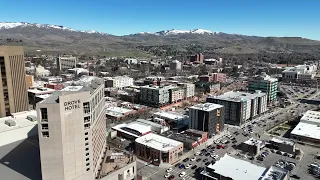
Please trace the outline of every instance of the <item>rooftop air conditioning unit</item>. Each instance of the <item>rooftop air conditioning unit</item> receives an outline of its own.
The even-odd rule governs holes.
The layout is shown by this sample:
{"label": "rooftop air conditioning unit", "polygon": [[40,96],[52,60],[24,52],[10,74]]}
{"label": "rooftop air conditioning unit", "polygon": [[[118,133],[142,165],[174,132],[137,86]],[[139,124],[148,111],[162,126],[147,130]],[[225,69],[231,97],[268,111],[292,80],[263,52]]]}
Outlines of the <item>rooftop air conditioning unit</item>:
{"label": "rooftop air conditioning unit", "polygon": [[11,119],[7,119],[6,121],[5,119],[5,124],[9,126],[10,127],[12,127],[16,125],[16,122],[15,121]]}

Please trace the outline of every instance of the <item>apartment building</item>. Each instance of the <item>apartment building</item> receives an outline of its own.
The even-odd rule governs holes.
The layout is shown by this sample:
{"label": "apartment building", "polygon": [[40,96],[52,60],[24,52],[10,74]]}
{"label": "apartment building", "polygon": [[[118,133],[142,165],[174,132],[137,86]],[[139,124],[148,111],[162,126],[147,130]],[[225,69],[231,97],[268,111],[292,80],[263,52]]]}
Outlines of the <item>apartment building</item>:
{"label": "apartment building", "polygon": [[237,92],[236,92],[231,91],[219,96],[212,96],[207,98],[207,102],[219,104],[224,106],[225,110],[225,123],[227,124],[236,125],[240,125],[244,124],[248,121],[254,117],[267,111],[267,94],[260,91],[256,91],[255,93]]}
{"label": "apartment building", "polygon": [[72,56],[59,56],[57,59],[57,66],[58,70],[65,70],[69,69],[76,68],[77,62],[77,58]]}
{"label": "apartment building", "polygon": [[204,57],[202,53],[198,53],[200,54],[197,54],[193,56],[190,57],[190,62],[201,64],[203,63],[204,59]]}
{"label": "apartment building", "polygon": [[171,63],[170,61],[169,68],[170,66],[170,70],[181,70],[182,68],[182,63],[181,62],[177,60],[173,60]]}
{"label": "apartment building", "polygon": [[248,83],[248,91],[253,92],[254,92],[257,90],[259,90],[265,93],[267,93],[268,98],[268,102],[270,102],[276,100],[278,88],[278,79],[274,78],[272,78],[264,72],[262,72],[261,75],[257,75],[250,79]]}
{"label": "apartment building", "polygon": [[225,110],[223,106],[223,105],[216,104],[210,103],[205,103],[203,104],[198,104],[193,106],[189,108],[189,119],[190,117],[189,123],[189,127],[190,129],[194,129],[206,132],[208,132],[209,137],[210,137],[224,130],[224,122]]}
{"label": "apartment building", "polygon": [[184,97],[186,98],[190,98],[195,96],[195,84],[187,83],[178,83],[177,86],[183,88],[184,90]]}
{"label": "apartment building", "polygon": [[69,86],[53,94],[49,97],[37,104],[38,129],[42,177],[43,180],[62,180],[90,180],[98,177],[106,147],[106,125],[104,109],[104,80],[96,78],[89,83],[83,86]]}
{"label": "apartment building", "polygon": [[212,74],[203,75],[199,76],[199,81],[202,82],[216,82],[214,83],[222,82],[226,82],[227,78],[227,75],[224,73],[210,73]]}
{"label": "apartment building", "polygon": [[115,76],[117,77],[113,77],[106,79],[106,87],[110,87],[122,89],[123,88],[133,86],[133,78],[126,76]]}
{"label": "apartment building", "polygon": [[24,56],[24,51],[23,47],[19,46],[0,46],[0,117],[4,117],[9,116],[13,113],[17,112],[26,111],[28,110],[28,102],[26,78]]}
{"label": "apartment building", "polygon": [[148,85],[146,86],[141,86],[140,89],[140,101],[141,103],[149,105],[158,107],[162,105],[164,105],[170,103],[170,94],[169,90],[175,88],[175,86],[160,86]]}
{"label": "apartment building", "polygon": [[169,101],[170,103],[174,103],[182,100],[185,99],[185,93],[184,89],[177,87],[175,88],[169,89]]}

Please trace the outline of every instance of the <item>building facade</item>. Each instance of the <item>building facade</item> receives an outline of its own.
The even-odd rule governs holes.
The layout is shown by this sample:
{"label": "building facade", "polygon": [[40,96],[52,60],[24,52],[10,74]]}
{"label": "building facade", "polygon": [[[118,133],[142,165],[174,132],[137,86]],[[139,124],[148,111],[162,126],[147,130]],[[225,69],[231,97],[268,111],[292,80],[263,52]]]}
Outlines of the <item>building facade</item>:
{"label": "building facade", "polygon": [[224,121],[225,111],[223,106],[218,104],[209,103],[205,103],[203,104],[198,104],[189,108],[189,116],[190,120],[189,123],[189,127],[190,129],[194,129],[206,132],[208,132],[209,137],[210,137],[224,130]]}
{"label": "building facade", "polygon": [[30,75],[26,75],[25,79],[26,77],[26,84],[28,90],[31,86],[32,88],[34,84],[34,76]]}
{"label": "building facade", "polygon": [[200,54],[197,54],[193,56],[190,57],[190,62],[201,64],[203,63],[204,59],[204,57],[202,53],[198,53]]}
{"label": "building facade", "polygon": [[147,105],[153,106],[157,106],[157,107],[168,104],[170,101],[170,94],[169,90],[175,88],[174,86],[162,86],[146,85],[148,86],[144,86],[140,87],[140,102]]}
{"label": "building facade", "polygon": [[98,177],[104,153],[106,149],[106,125],[104,109],[104,80],[96,78],[89,84],[85,86],[69,86],[62,90],[52,95],[43,101],[37,104],[38,124],[38,128],[42,177],[43,180],[49,179],[52,180],[60,179],[69,180],[86,180]]}
{"label": "building facade", "polygon": [[24,52],[23,47],[19,46],[0,46],[0,106],[0,117],[4,117],[9,116],[13,113],[17,112],[26,111],[28,110],[28,102],[26,78],[24,56]]}
{"label": "building facade", "polygon": [[207,102],[219,104],[224,106],[225,110],[225,122],[226,124],[237,125],[241,125],[245,123],[254,117],[267,111],[267,97],[266,93],[261,93],[263,92],[257,91],[256,93],[234,92],[231,91],[219,96],[212,96],[207,98]]}
{"label": "building facade", "polygon": [[135,140],[136,152],[136,156],[140,159],[145,160],[143,161],[154,163],[152,164],[158,165],[162,163],[168,163],[172,164],[178,161],[179,161],[179,156],[180,158],[183,154],[183,143],[152,133],[147,134],[147,135],[140,137]]}
{"label": "building facade", "polygon": [[170,62],[169,67],[170,65],[170,70],[181,70],[182,68],[182,63],[181,62],[177,60],[172,60],[174,61]]}
{"label": "building facade", "polygon": [[116,76],[118,77],[114,77],[107,79],[105,83],[106,83],[106,87],[120,88],[121,89],[127,87],[133,86],[133,78],[125,76]]}
{"label": "building facade", "polygon": [[270,102],[276,100],[278,87],[278,79],[274,78],[272,78],[265,73],[260,74],[262,75],[258,75],[249,80],[248,85],[248,90],[252,92],[254,92],[257,90],[259,90],[265,93],[267,93],[268,97],[268,102]]}
{"label": "building facade", "polygon": [[57,59],[57,66],[58,70],[65,70],[69,69],[76,68],[77,62],[77,58],[72,56],[59,56]]}

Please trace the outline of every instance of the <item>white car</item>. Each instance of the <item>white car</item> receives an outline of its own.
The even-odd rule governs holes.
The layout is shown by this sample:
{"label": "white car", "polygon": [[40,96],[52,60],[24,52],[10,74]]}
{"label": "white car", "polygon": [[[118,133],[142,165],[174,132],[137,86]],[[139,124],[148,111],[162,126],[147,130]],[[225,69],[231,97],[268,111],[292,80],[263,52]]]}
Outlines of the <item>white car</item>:
{"label": "white car", "polygon": [[196,157],[195,157],[191,159],[189,160],[191,161],[195,161],[196,159]]}
{"label": "white car", "polygon": [[219,157],[219,155],[214,155],[213,158],[217,160]]}
{"label": "white car", "polygon": [[182,172],[178,175],[181,177],[185,176],[186,173],[184,172]]}
{"label": "white car", "polygon": [[188,169],[193,165],[189,164],[185,166],[185,169]]}
{"label": "white car", "polygon": [[171,175],[172,174],[168,173],[164,175],[165,178],[169,178]]}
{"label": "white car", "polygon": [[289,157],[292,158],[293,158],[293,155],[292,154],[288,154]]}
{"label": "white car", "polygon": [[197,156],[201,153],[199,151],[194,154],[196,156]]}
{"label": "white car", "polygon": [[168,173],[172,171],[174,169],[170,168],[165,171],[168,172]]}

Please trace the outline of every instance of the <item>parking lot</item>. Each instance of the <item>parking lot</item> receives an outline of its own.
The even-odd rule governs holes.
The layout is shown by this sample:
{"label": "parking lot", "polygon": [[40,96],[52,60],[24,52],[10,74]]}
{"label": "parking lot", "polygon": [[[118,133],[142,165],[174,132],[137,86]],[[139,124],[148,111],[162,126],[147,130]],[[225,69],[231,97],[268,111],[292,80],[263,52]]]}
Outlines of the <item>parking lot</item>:
{"label": "parking lot", "polygon": [[305,87],[297,86],[293,86],[283,85],[279,88],[289,97],[287,98],[294,99],[309,98],[312,94],[316,93],[316,88]]}

